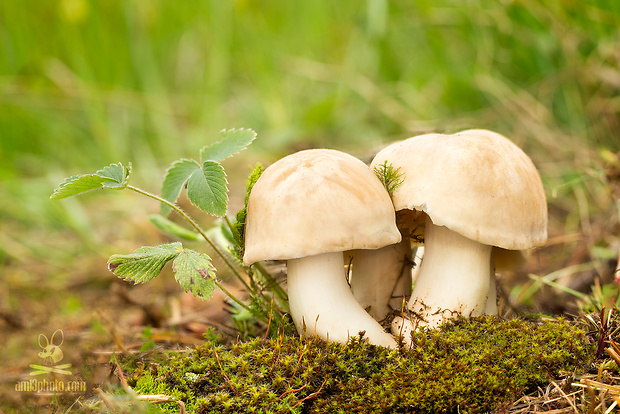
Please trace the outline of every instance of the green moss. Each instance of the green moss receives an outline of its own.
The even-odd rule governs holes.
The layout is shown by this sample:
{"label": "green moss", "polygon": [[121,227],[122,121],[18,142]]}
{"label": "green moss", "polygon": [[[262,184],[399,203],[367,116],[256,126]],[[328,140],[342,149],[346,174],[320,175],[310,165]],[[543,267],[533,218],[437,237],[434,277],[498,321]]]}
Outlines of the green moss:
{"label": "green moss", "polygon": [[442,326],[439,330],[415,332],[411,349],[390,350],[365,344],[358,337],[345,345],[310,339],[300,341],[299,337],[282,337],[267,340],[259,339],[226,347],[209,342],[186,354],[156,353],[148,364],[140,365],[126,363],[125,369],[130,372],[128,382],[140,393],[161,393],[178,397],[184,401],[189,412],[204,413],[267,412],[317,413],[384,412],[484,412],[506,404],[562,375],[589,365],[592,355],[582,330],[563,320],[536,323],[519,319],[505,320],[489,316],[477,318],[460,319]]}
{"label": "green moss", "polygon": [[234,240],[234,252],[238,259],[238,260],[242,261],[245,235],[245,228],[247,213],[247,209],[250,192],[263,172],[263,168],[261,164],[257,164],[249,175],[247,184],[246,185],[246,194],[243,208],[239,210],[236,216],[236,219],[231,229]]}

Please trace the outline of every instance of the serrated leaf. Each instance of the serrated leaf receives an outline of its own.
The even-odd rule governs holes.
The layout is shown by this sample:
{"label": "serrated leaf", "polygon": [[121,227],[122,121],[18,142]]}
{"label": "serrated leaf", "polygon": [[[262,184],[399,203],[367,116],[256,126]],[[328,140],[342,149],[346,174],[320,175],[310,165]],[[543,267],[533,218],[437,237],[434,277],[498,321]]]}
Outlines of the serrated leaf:
{"label": "serrated leaf", "polygon": [[102,182],[107,180],[95,174],[87,174],[85,175],[78,175],[68,178],[56,188],[50,198],[53,199],[60,199],[97,189],[102,188]]}
{"label": "serrated leaf", "polygon": [[179,242],[155,246],[145,246],[140,248],[129,254],[116,254],[111,256],[108,262],[109,269],[116,275],[124,279],[131,280],[137,283],[144,283],[156,277],[167,262],[175,258],[183,251],[183,245]]}
{"label": "serrated leaf", "polygon": [[231,129],[231,130],[222,130],[223,139],[220,141],[205,147],[201,151],[201,161],[221,161],[245,149],[253,142],[256,137],[256,133],[250,129]]}
{"label": "serrated leaf", "polygon": [[201,240],[200,234],[192,231],[183,227],[176,223],[160,215],[154,214],[149,216],[149,219],[154,226],[161,231],[167,234],[183,239],[192,241],[196,241]]}
{"label": "serrated leaf", "polygon": [[[200,170],[200,165],[195,161],[187,159],[180,159],[182,160],[175,161],[168,169],[162,185],[162,198],[172,203],[175,203],[181,192],[183,187],[193,173]],[[171,207],[162,203],[160,211],[162,216],[167,216],[171,211]]]}
{"label": "serrated leaf", "polygon": [[101,183],[105,187],[113,189],[121,189],[126,187],[128,181],[131,174],[131,166],[124,167],[120,162],[116,164],[112,164],[96,172],[96,174],[101,177],[107,179]]}
{"label": "serrated leaf", "polygon": [[123,167],[121,163],[108,165],[94,174],[76,175],[68,178],[56,188],[50,198],[53,199],[61,199],[89,191],[106,187],[106,188],[121,189],[125,188],[131,171],[130,167]]}
{"label": "serrated leaf", "polygon": [[191,202],[207,213],[217,216],[221,216],[225,215],[228,203],[228,192],[226,175],[223,167],[218,163],[214,161],[206,161],[203,165],[201,170],[196,171],[189,177],[187,194]]}
{"label": "serrated leaf", "polygon": [[173,268],[175,272],[175,278],[181,286],[186,292],[190,292],[196,296],[200,297],[204,300],[209,300],[214,292],[215,286],[215,269],[211,262],[211,258],[207,254],[201,253],[188,249],[184,249],[173,261]]}
{"label": "serrated leaf", "polygon": [[122,187],[126,186],[127,181],[129,177],[131,171],[129,167],[125,167],[120,163],[112,164],[96,172],[98,173],[95,174],[107,180],[103,182],[104,186],[112,188]]}

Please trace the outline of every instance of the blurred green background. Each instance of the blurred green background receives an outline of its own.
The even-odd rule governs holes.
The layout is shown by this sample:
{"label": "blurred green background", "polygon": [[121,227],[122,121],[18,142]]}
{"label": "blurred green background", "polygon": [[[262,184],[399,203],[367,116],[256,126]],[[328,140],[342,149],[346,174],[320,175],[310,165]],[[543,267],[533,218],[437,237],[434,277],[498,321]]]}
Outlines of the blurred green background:
{"label": "blurred green background", "polygon": [[114,279],[104,264],[109,253],[130,252],[142,243],[155,244],[159,236],[145,218],[159,207],[132,194],[96,194],[60,201],[48,200],[52,191],[66,176],[93,172],[112,162],[133,163],[135,184],[157,193],[167,165],[181,157],[196,157],[201,146],[218,140],[221,129],[243,127],[256,129],[259,139],[237,159],[226,164],[233,195],[242,193],[249,166],[260,160],[265,165],[288,153],[308,147],[335,147],[366,159],[384,143],[427,132],[450,133],[469,128],[489,128],[510,137],[530,155],[541,172],[549,201],[551,246],[562,246],[546,255],[535,270],[542,274],[581,262],[600,276],[610,277],[605,262],[614,258],[618,248],[617,154],[620,150],[620,2],[610,0],[572,1],[464,1],[426,0],[308,1],[27,0],[0,2],[0,282],[0,325],[6,328],[48,326],[52,314],[60,314],[65,322],[98,304],[85,298],[79,287],[99,279]]}
{"label": "blurred green background", "polygon": [[252,127],[261,134],[257,145],[281,154],[300,145],[362,147],[430,130],[448,131],[471,126],[495,128],[525,146],[540,151],[538,159],[566,157],[576,142],[593,149],[602,146],[618,147],[617,131],[618,35],[620,4],[612,1],[467,1],[323,1],[301,2],[263,1],[130,1],[46,0],[38,1],[2,2],[0,6],[2,167],[3,179],[21,179],[82,170],[120,160],[134,162],[140,167],[163,164],[178,156],[186,156],[214,138],[220,129],[241,126]]}

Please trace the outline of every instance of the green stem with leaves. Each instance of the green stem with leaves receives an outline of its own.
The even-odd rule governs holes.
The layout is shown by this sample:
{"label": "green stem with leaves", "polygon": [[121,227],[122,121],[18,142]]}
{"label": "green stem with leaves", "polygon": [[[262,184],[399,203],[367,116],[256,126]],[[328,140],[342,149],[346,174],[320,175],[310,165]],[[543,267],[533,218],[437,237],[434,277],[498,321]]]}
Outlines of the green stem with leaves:
{"label": "green stem with leaves", "polygon": [[[179,206],[145,190],[128,184],[125,188],[158,201],[167,205],[183,217],[204,239],[244,285],[249,290],[251,290],[236,268],[220,250],[209,238],[198,224],[183,210]],[[215,279],[215,285],[234,301],[247,310],[249,310],[248,306],[226,289]]]}
{"label": "green stem with leaves", "polygon": [[[222,130],[224,139],[204,147],[200,152],[200,162],[188,159],[176,160],[167,170],[162,186],[161,197],[137,187],[128,184],[132,169],[119,163],[111,164],[92,174],[83,174],[69,177],[55,189],[50,198],[61,199],[101,188],[118,190],[127,189],[150,198],[160,203],[161,209],[160,223],[168,221],[169,228],[180,227],[165,218],[173,209],[197,231],[188,233],[196,241],[198,235],[206,241],[247,290],[250,295],[250,301],[247,305],[218,283],[212,261],[208,255],[184,248],[180,242],[171,243],[158,246],[144,246],[129,254],[112,255],[107,263],[110,270],[119,277],[139,283],[143,283],[157,276],[165,264],[172,260],[175,277],[184,290],[208,300],[216,286],[242,308],[257,316],[255,305],[264,313],[262,301],[268,300],[255,278],[255,273],[262,283],[267,285],[281,306],[285,310],[287,304],[285,292],[264,269],[244,268],[247,278],[241,272],[242,267],[215,244],[195,221],[175,203],[184,188],[190,201],[204,212],[219,217],[224,216],[228,207],[228,190],[225,170],[219,162],[246,148],[256,137],[256,132],[246,129]],[[255,182],[262,170],[257,166],[250,177]],[[234,248],[240,248],[244,242],[239,241]]]}

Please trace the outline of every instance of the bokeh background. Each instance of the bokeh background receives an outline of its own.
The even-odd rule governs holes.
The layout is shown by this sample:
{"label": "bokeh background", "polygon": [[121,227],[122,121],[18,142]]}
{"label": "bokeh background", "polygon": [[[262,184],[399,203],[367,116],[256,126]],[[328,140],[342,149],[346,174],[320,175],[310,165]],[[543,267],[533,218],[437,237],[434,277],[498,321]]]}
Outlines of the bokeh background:
{"label": "bokeh background", "polygon": [[[48,196],[66,176],[93,172],[113,162],[133,163],[133,184],[157,193],[167,165],[181,157],[196,158],[201,147],[218,140],[221,129],[243,127],[255,129],[259,137],[248,150],[225,163],[231,190],[231,214],[241,205],[246,176],[257,161],[267,165],[283,155],[305,148],[326,147],[347,151],[366,160],[388,142],[427,132],[453,133],[466,128],[486,128],[505,134],[527,152],[539,169],[547,192],[550,216],[548,245],[536,251],[523,269],[501,276],[506,308],[516,312],[538,311],[553,314],[574,310],[582,292],[603,301],[616,301],[617,289],[613,277],[619,250],[620,104],[620,2],[608,0],[570,1],[509,0],[453,1],[442,0],[290,1],[265,0],[167,1],[24,0],[0,2],[0,331],[1,379],[8,384],[7,399],[20,399],[9,387],[36,358],[38,334],[65,330],[66,352],[77,366],[86,353],[130,337],[139,342],[147,325],[166,327],[171,317],[206,311],[165,274],[146,286],[124,286],[106,269],[107,256],[167,240],[148,222],[147,215],[159,211],[156,203],[133,194],[101,192],[55,202]],[[202,312],[198,322],[195,332],[212,323]],[[225,317],[213,310],[213,319],[226,326]],[[192,210],[202,224],[214,221]]]}

